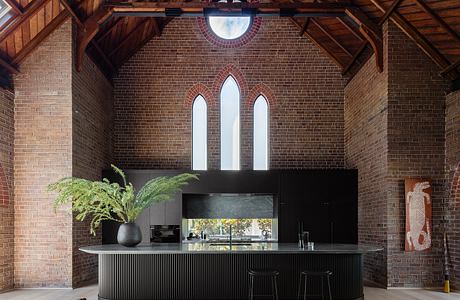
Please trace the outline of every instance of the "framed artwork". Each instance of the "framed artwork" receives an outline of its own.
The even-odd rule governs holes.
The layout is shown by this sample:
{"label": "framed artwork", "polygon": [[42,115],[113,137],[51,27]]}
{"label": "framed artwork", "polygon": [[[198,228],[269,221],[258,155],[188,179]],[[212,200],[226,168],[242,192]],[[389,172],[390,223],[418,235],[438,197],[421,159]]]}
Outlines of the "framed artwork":
{"label": "framed artwork", "polygon": [[429,179],[409,178],[405,180],[405,195],[406,217],[405,251],[423,251],[431,248],[432,241],[431,237],[432,233],[432,203],[431,199],[432,189],[432,181]]}

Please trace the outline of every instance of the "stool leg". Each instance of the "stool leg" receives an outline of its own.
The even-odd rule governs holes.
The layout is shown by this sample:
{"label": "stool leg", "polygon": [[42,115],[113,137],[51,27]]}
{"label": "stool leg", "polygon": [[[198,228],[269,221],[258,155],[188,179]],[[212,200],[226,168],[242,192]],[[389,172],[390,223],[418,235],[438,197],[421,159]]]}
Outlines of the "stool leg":
{"label": "stool leg", "polygon": [[321,276],[321,299],[324,300],[324,287],[323,280],[323,276]]}
{"label": "stool leg", "polygon": [[308,299],[307,298],[307,275],[305,275],[304,284],[304,300]]}
{"label": "stool leg", "polygon": [[328,274],[327,279],[328,288],[329,296],[329,300],[332,300],[331,288],[330,283],[330,278]]}
{"label": "stool leg", "polygon": [[300,300],[301,296],[302,280],[302,273],[300,273],[299,281],[298,290],[298,295],[297,300]]}
{"label": "stool leg", "polygon": [[277,281],[277,277],[274,277],[273,281],[274,280],[275,296],[275,300],[278,300],[278,294]]}
{"label": "stool leg", "polygon": [[249,295],[249,300],[253,300],[253,293],[254,283],[254,279],[252,275],[251,274],[250,279]]}

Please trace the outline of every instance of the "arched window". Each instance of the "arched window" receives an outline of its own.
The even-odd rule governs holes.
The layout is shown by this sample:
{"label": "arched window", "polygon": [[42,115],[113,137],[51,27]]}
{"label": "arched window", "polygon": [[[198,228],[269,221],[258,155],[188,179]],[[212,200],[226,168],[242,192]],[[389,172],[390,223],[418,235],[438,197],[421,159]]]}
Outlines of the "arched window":
{"label": "arched window", "polygon": [[240,91],[237,83],[233,77],[229,76],[225,81],[221,89],[220,105],[221,137],[221,170],[240,170]]}
{"label": "arched window", "polygon": [[192,170],[207,170],[207,105],[205,99],[199,94],[195,99],[193,103],[192,112]]}
{"label": "arched window", "polygon": [[253,166],[254,170],[268,170],[268,109],[268,105],[267,101],[264,96],[260,95],[256,100],[254,104],[254,116],[253,139]]}

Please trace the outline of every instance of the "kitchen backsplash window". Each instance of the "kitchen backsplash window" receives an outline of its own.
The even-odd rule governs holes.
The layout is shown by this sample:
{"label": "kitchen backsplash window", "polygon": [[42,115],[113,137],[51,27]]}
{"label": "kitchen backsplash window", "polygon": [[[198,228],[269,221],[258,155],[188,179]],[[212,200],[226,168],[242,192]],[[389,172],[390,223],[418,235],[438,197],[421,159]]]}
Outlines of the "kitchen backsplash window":
{"label": "kitchen backsplash window", "polygon": [[232,238],[238,240],[238,239],[249,240],[271,240],[276,239],[276,220],[267,218],[259,218],[255,219],[185,219],[186,236],[203,239],[205,234],[207,240],[226,240],[229,238],[230,226],[232,226]]}

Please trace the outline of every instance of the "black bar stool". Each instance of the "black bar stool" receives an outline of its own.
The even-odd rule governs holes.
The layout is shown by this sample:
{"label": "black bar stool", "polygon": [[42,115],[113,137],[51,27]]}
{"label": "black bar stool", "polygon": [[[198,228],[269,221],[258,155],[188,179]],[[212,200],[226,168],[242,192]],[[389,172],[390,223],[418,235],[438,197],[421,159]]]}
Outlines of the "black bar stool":
{"label": "black bar stool", "polygon": [[[248,273],[250,277],[249,300],[253,300],[255,296],[263,297],[267,297],[271,296],[274,300],[278,300],[277,275],[278,276],[279,275],[279,271],[271,269],[250,269],[249,268]],[[270,277],[271,281],[272,289],[272,293],[268,295],[258,295],[254,295],[254,278],[257,277]]]}
{"label": "black bar stool", "polygon": [[[309,271],[305,270],[300,273],[300,275],[298,293],[298,300],[302,299],[301,298],[302,283],[302,279],[304,276],[304,290],[303,299],[306,300],[307,298],[307,278],[309,276],[316,277],[320,277],[321,279],[321,299],[324,300],[324,278],[328,279],[327,280],[327,281],[329,300],[332,300],[331,288],[330,283],[330,277],[333,273],[330,271]],[[314,295],[310,294],[309,296],[320,296],[318,295]]]}

